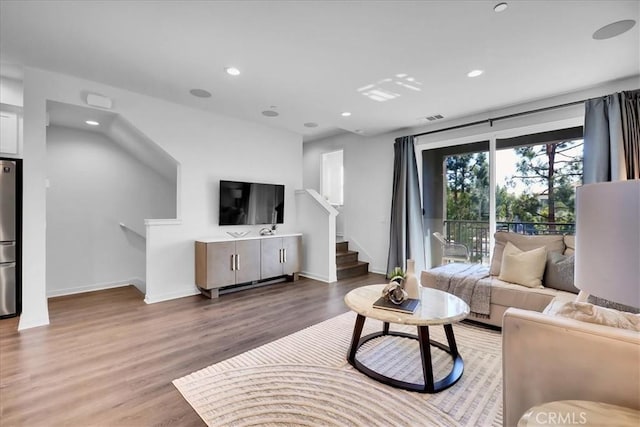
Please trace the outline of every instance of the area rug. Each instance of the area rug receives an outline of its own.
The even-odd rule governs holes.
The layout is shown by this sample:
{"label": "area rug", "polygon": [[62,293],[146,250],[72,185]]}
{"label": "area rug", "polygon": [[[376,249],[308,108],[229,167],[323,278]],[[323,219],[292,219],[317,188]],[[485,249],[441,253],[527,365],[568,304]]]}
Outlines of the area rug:
{"label": "area rug", "polygon": [[[458,348],[464,360],[464,374],[456,384],[440,393],[426,394],[405,391],[376,382],[353,368],[345,361],[355,320],[355,313],[349,312],[173,381],[182,395],[209,426],[274,426],[278,425],[327,426],[502,426],[501,338],[499,332],[467,324],[457,324],[453,326]],[[394,378],[423,384],[417,340],[389,336],[369,342],[358,351],[358,359],[366,365]],[[441,379],[451,370],[451,357],[446,353],[432,346],[432,355],[435,380]],[[367,318],[362,335],[381,330],[382,322]],[[443,327],[433,325],[430,329],[431,339],[446,343]],[[390,329],[415,334],[415,328],[392,324]]]}

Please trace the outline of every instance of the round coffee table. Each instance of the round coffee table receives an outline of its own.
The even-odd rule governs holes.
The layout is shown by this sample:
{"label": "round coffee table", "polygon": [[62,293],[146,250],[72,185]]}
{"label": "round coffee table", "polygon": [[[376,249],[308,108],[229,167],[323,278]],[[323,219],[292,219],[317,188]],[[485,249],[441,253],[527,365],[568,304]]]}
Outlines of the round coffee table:
{"label": "round coffee table", "polygon": [[[451,323],[461,321],[469,315],[469,306],[459,298],[451,294],[434,289],[421,287],[420,303],[412,315],[373,307],[373,303],[382,295],[382,291],[385,285],[369,285],[352,290],[345,297],[345,302],[349,308],[357,313],[351,344],[347,359],[349,363],[362,373],[380,382],[402,389],[426,393],[433,393],[441,391],[453,385],[463,374],[463,361],[458,351]],[[357,360],[356,353],[363,344],[369,341],[387,335],[415,339],[419,341],[424,380],[424,384],[411,383],[391,378],[373,370]],[[453,366],[451,372],[441,380],[434,382],[430,345],[436,347],[450,354],[453,360]],[[367,317],[383,321],[383,330],[361,337],[362,330]],[[448,342],[448,346],[430,339],[428,326],[443,325]],[[417,336],[399,332],[388,331],[391,323],[417,326]]]}

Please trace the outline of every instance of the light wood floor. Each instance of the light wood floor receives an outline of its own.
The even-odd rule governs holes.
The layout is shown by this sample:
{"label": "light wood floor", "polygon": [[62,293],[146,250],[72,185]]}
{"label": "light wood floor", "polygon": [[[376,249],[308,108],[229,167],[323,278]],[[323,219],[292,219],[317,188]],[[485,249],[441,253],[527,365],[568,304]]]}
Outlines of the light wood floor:
{"label": "light wood floor", "polygon": [[343,280],[331,285],[303,278],[296,282],[277,284],[224,295],[218,301],[195,296],[146,306],[141,295],[134,286],[49,299],[50,325],[17,332],[17,319],[0,320],[0,423],[1,427],[18,426],[88,426],[92,425],[131,426],[174,425],[186,426],[205,425],[170,382],[175,379],[347,311],[343,298],[348,291],[361,285],[384,282],[384,277],[376,274]]}

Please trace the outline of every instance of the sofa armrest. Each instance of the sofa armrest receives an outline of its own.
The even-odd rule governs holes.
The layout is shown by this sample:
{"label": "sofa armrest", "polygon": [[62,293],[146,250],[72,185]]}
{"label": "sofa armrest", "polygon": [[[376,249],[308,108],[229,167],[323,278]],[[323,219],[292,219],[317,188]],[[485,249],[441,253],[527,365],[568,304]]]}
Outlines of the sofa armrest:
{"label": "sofa armrest", "polygon": [[515,426],[520,418],[529,408],[547,402],[561,400],[586,400],[603,402],[640,410],[640,335],[636,332],[513,308],[509,308],[504,314],[502,335],[503,373],[503,426]]}

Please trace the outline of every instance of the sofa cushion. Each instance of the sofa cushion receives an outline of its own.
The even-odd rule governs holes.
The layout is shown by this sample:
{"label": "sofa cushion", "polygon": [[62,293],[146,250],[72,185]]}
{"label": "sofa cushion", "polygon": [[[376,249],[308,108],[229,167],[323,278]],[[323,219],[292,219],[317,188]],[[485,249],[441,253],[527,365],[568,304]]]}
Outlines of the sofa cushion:
{"label": "sofa cushion", "polygon": [[491,286],[491,304],[507,307],[512,307],[540,312],[555,298],[566,300],[571,300],[575,299],[575,295],[570,293],[548,288],[529,288],[524,286],[503,281],[494,276],[491,276],[481,281],[488,281]]}
{"label": "sofa cushion", "polygon": [[628,313],[606,308],[583,302],[553,300],[543,312],[545,314],[574,319],[579,321],[632,330],[640,333],[640,315],[636,314]]}
{"label": "sofa cushion", "polygon": [[543,285],[546,287],[557,289],[577,294],[579,293],[579,289],[574,286],[574,255],[567,256],[556,252],[549,252],[547,255],[546,267],[545,268]]}
{"label": "sofa cushion", "polygon": [[516,233],[499,231],[494,234],[495,240],[495,245],[491,262],[490,275],[499,277],[502,260],[502,255],[507,242],[510,242],[522,251],[527,251],[541,247],[545,247],[548,252],[556,252],[563,253],[565,248],[564,240],[562,235],[543,235],[529,236]]}
{"label": "sofa cushion", "polygon": [[510,242],[507,242],[503,251],[501,267],[499,278],[501,280],[514,283],[532,288],[542,287],[542,278],[545,270],[546,258],[546,248],[542,247],[528,251],[522,251]]}
{"label": "sofa cushion", "polygon": [[[575,300],[575,294],[549,288],[528,288],[524,286],[502,281],[495,276],[491,276],[478,281],[491,286],[491,296],[490,315],[489,319],[485,318],[479,318],[470,313],[469,318],[485,323],[500,327],[502,324],[502,317],[507,308],[512,307],[539,312],[542,312],[554,298],[569,301]],[[421,272],[421,283],[423,287],[436,288],[437,275],[443,271],[446,266],[442,266]]]}
{"label": "sofa cushion", "polygon": [[571,255],[575,253],[575,236],[573,235],[565,235],[564,238],[564,243],[566,247],[564,251],[564,255]]}

